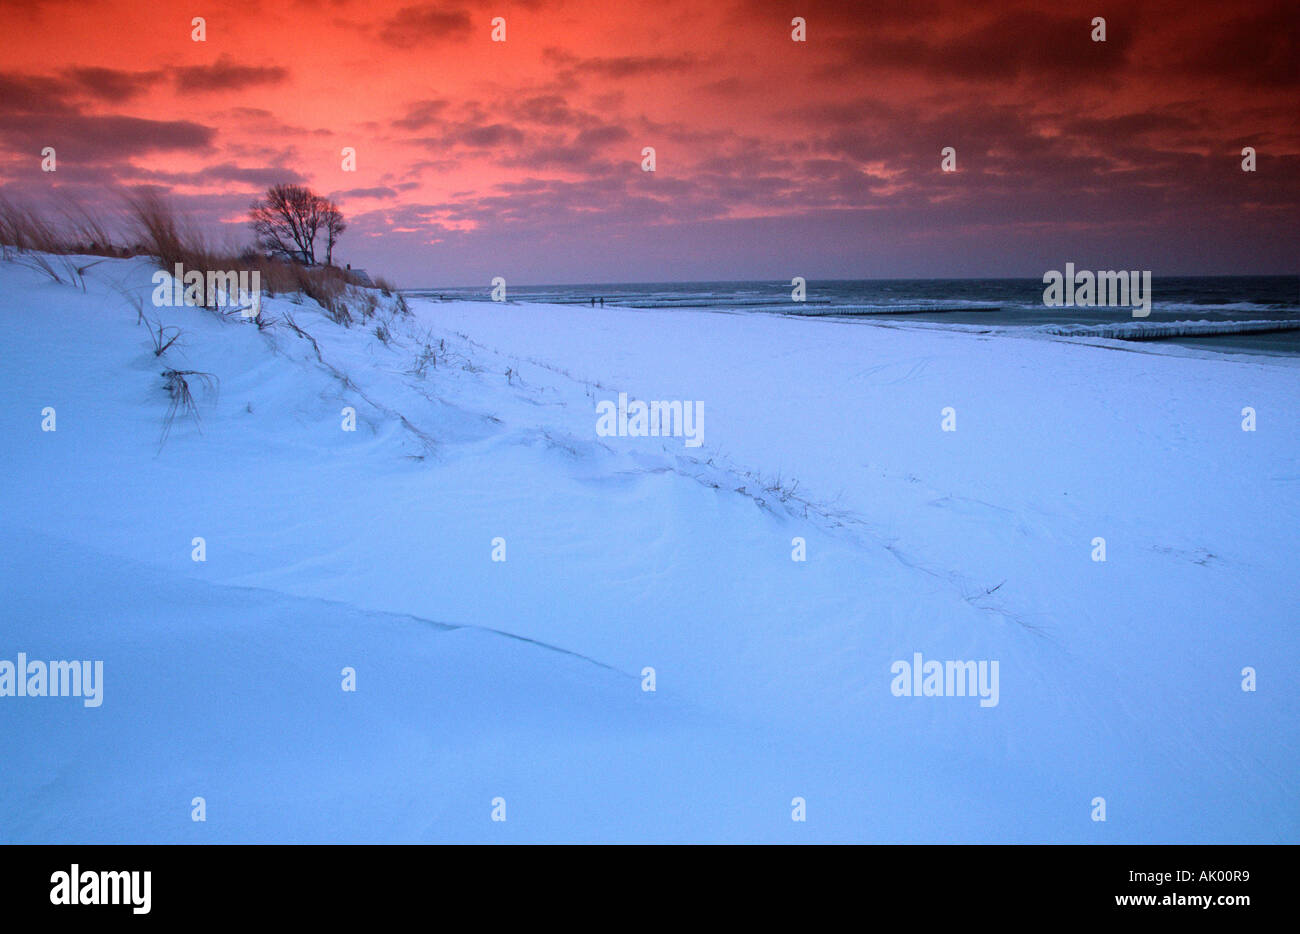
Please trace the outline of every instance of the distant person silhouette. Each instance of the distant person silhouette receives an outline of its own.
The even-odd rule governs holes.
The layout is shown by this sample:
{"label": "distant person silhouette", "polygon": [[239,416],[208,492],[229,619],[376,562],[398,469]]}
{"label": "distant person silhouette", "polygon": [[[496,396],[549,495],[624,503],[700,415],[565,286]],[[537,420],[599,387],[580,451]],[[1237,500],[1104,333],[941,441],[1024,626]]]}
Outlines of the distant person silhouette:
{"label": "distant person silhouette", "polygon": [[600,307],[604,307],[605,302],[603,297],[601,297],[600,300]]}
{"label": "distant person silhouette", "polygon": [[591,297],[591,306],[595,308],[596,301],[595,297]]}

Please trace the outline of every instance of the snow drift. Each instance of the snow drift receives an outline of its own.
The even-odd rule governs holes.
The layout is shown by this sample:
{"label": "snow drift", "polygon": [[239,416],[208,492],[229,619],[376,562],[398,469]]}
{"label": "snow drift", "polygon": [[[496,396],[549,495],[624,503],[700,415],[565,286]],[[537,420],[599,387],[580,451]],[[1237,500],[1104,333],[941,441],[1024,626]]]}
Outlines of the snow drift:
{"label": "snow drift", "polygon": [[[1300,442],[1292,417],[1298,374],[1291,361],[1127,353],[1061,342],[769,316],[413,301],[407,316],[382,299],[347,327],[309,300],[264,299],[264,327],[192,307],[143,310],[179,337],[161,355],[133,300],[148,301],[152,269],[142,260],[108,260],[87,270],[84,293],[11,263],[0,264],[5,460],[0,502],[6,612],[0,657],[103,660],[102,704],[90,709],[72,697],[0,697],[0,838],[9,841],[872,841],[1295,842],[1299,761],[1295,566]],[[623,392],[636,399],[700,400],[709,411],[699,449],[674,438],[598,437],[596,407]],[[998,663],[997,701],[903,688],[899,665],[917,660]],[[212,375],[170,423],[166,369]],[[1258,412],[1258,430],[1241,431],[1242,407]],[[1258,671],[1258,690],[1242,691],[1243,668]]]}

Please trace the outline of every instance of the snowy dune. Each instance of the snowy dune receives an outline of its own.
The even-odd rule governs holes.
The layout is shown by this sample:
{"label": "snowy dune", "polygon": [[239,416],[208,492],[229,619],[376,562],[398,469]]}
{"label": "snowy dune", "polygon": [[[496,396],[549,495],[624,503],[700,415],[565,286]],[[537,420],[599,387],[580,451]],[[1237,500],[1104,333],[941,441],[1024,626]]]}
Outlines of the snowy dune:
{"label": "snowy dune", "polygon": [[[1296,560],[1300,435],[1291,414],[1300,373],[1288,360],[1098,347],[1059,339],[754,315],[414,301],[386,345],[367,327],[333,325],[315,305],[266,300],[272,320],[290,312],[320,350],[282,325],[267,332],[193,308],[151,309],[147,264],[110,260],[89,271],[86,294],[2,263],[4,481],[0,485],[6,615],[0,658],[103,659],[104,703],[91,710],[74,698],[0,697],[0,839],[14,841],[600,840],[1294,842],[1300,829],[1294,782],[1300,761]],[[997,704],[970,697],[894,697],[891,665],[912,658],[998,661]],[[598,402],[630,398],[703,403],[703,440],[597,436]],[[165,365],[213,373],[216,391],[198,394],[200,422],[178,418],[161,449]],[[160,362],[119,287],[184,337]],[[1258,669],[1259,690],[1240,690],[1245,666]],[[356,693],[340,690],[342,668],[357,670]],[[193,797],[205,797],[208,821],[191,821]],[[57,431],[40,431],[44,407],[57,409]],[[340,430],[345,406],[356,408],[358,431]],[[1257,411],[1258,431],[1240,430],[1245,406]],[[806,799],[807,822],[791,821],[793,798]],[[191,560],[193,537],[206,539],[206,562]],[[791,561],[793,538],[806,540],[807,561]],[[1090,819],[1096,796],[1106,798],[1106,822]],[[955,409],[956,431],[941,431],[943,408]],[[507,821],[490,819],[496,797],[506,800]],[[654,667],[657,691],[642,691],[645,667]],[[505,539],[506,561],[492,561],[493,539]],[[1106,562],[1092,561],[1097,536],[1106,539]],[[416,373],[426,344],[437,358]]]}

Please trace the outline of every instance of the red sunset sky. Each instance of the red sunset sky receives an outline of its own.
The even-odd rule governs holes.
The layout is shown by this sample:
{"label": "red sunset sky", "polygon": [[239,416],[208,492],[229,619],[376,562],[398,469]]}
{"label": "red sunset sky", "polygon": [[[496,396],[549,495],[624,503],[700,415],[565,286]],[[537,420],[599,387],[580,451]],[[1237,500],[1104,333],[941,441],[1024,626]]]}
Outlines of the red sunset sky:
{"label": "red sunset sky", "polygon": [[[63,197],[110,206],[134,186],[156,186],[204,224],[226,223],[229,237],[246,242],[247,205],[268,183],[294,180],[336,197],[350,221],[340,257],[408,285],[485,285],[498,274],[513,284],[809,277],[1034,276],[1073,260],[1079,267],[1149,269],[1157,274],[1296,273],[1300,182],[1300,5],[1295,3],[1037,2],[613,2],[606,0],[507,2],[74,2],[7,0],[0,10],[0,185],[11,200]],[[940,149],[956,147],[958,172],[940,172]],[[1241,147],[1258,149],[1258,172],[1241,172]],[[44,146],[57,148],[57,172],[39,170]],[[1092,17],[1107,18],[1107,42],[1091,41]],[[494,16],[507,18],[507,42],[490,41]],[[207,42],[191,41],[192,17],[206,17]],[[807,43],[790,41],[794,16],[807,20]],[[640,171],[644,146],[657,149],[657,172]],[[357,150],[357,171],[342,172],[340,149]]]}

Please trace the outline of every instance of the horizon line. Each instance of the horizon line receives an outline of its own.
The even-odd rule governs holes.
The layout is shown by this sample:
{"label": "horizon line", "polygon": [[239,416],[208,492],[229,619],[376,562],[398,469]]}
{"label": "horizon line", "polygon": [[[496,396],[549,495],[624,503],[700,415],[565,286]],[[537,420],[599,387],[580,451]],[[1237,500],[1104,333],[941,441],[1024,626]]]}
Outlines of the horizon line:
{"label": "horizon line", "polygon": [[[523,289],[600,286],[665,286],[676,285],[781,284],[788,288],[789,282],[783,279],[684,279],[680,280],[528,283],[507,286],[512,291]],[[804,278],[808,284],[815,282],[827,283],[902,282],[949,282],[1026,281],[1038,283],[1042,278],[1033,276],[937,276],[933,277],[906,277]],[[1152,279],[1219,279],[1300,278],[1299,272],[1236,273],[1159,274],[1152,272]],[[399,291],[406,292],[492,288],[490,284],[443,285],[400,287]]]}

